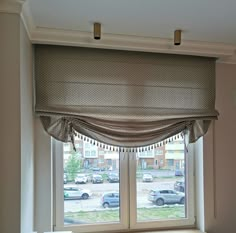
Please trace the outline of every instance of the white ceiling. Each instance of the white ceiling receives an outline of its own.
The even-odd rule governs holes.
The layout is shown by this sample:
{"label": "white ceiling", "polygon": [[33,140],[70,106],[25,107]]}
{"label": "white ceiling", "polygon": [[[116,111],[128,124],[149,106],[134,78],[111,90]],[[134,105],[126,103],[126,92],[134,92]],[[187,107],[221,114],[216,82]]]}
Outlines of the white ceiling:
{"label": "white ceiling", "polygon": [[[43,43],[105,48],[132,50],[154,52],[174,53],[216,57],[221,58],[225,62],[230,59],[236,64],[236,0],[127,0],[26,0],[23,8],[22,17],[23,21],[26,26],[30,38],[33,43]],[[102,26],[102,33],[101,40],[94,40],[93,35],[93,22],[100,22]],[[180,46],[174,46],[173,42],[174,32],[177,28],[182,30],[182,42]]]}
{"label": "white ceiling", "polygon": [[102,32],[109,34],[127,35],[147,37],[169,38],[173,38],[173,31],[176,29],[183,29],[182,40],[189,40],[213,42],[218,42],[236,45],[236,1],[234,0],[149,0],[29,0],[31,12],[35,26],[45,28],[53,28],[71,30],[76,30],[84,32],[91,32],[93,28],[93,22],[100,22],[102,25]]}

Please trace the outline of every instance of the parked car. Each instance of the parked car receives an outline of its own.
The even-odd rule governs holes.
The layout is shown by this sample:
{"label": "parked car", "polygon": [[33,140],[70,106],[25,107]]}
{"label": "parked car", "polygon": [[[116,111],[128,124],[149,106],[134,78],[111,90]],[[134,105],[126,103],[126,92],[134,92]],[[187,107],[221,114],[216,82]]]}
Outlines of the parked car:
{"label": "parked car", "polygon": [[149,173],[144,173],[142,179],[143,182],[152,182],[153,180],[153,176]]}
{"label": "parked car", "polygon": [[161,190],[155,189],[150,191],[148,195],[148,200],[154,203],[159,206],[161,206],[165,204],[172,204],[176,203],[183,204],[185,203],[185,195],[184,193],[178,192],[174,190]]}
{"label": "parked car", "polygon": [[64,184],[67,184],[67,177],[65,173],[64,176]]}
{"label": "parked car", "polygon": [[185,182],[183,181],[176,181],[174,185],[174,190],[181,192],[185,192]]}
{"label": "parked car", "polygon": [[64,198],[65,200],[72,199],[88,199],[92,194],[90,190],[86,189],[82,189],[75,186],[67,186],[69,187],[64,187]]}
{"label": "parked car", "polygon": [[98,183],[103,183],[103,179],[101,175],[97,174],[93,174],[92,177],[92,182],[93,184]]}
{"label": "parked car", "polygon": [[108,181],[111,183],[119,182],[119,175],[116,173],[109,173],[108,176]]}
{"label": "parked car", "polygon": [[180,170],[175,170],[175,176],[184,176],[184,172]]}
{"label": "parked car", "polygon": [[108,193],[104,193],[102,196],[101,200],[101,204],[104,208],[111,207],[118,207],[119,205],[119,193],[117,192],[106,192]]}
{"label": "parked car", "polygon": [[105,168],[103,167],[91,167],[90,169],[93,171],[105,171]]}
{"label": "parked car", "polygon": [[100,171],[100,168],[98,167],[91,167],[90,169],[93,171]]}
{"label": "parked car", "polygon": [[88,182],[88,176],[85,174],[78,174],[75,179],[75,184],[80,184],[84,183],[84,184]]}

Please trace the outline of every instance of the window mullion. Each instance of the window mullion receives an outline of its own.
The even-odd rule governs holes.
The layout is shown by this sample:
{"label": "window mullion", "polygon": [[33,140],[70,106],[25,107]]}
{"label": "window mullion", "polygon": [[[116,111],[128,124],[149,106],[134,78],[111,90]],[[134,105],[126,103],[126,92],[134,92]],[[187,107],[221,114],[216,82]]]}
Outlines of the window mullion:
{"label": "window mullion", "polygon": [[124,229],[127,229],[129,225],[129,192],[126,191],[129,190],[129,170],[128,172],[129,167],[128,158],[128,154],[123,152],[121,152],[120,155],[120,221]]}
{"label": "window mullion", "polygon": [[133,153],[129,153],[129,186],[130,190],[129,194],[130,204],[130,226],[131,230],[136,224],[137,220],[137,213],[136,190],[136,153],[132,152]]}

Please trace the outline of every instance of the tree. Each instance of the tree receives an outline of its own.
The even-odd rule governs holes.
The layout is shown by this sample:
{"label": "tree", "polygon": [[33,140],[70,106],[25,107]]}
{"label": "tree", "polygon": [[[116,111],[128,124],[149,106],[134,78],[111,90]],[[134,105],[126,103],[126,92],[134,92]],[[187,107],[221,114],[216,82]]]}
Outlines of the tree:
{"label": "tree", "polygon": [[81,160],[80,156],[77,152],[73,151],[72,151],[70,156],[69,157],[65,167],[65,171],[66,171],[68,176],[68,180],[74,180],[78,172],[81,167]]}

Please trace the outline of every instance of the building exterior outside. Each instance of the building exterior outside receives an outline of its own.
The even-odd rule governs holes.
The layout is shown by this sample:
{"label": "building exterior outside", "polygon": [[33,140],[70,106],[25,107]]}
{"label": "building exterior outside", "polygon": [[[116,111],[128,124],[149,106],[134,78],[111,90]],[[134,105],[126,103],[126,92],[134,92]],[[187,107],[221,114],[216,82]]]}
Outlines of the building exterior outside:
{"label": "building exterior outside", "polygon": [[[180,170],[184,170],[185,159],[184,142],[182,138],[179,138],[160,147],[155,148],[151,150],[143,151],[136,153],[137,164],[137,168],[142,170],[151,169],[159,169]],[[64,143],[64,163],[66,163],[69,157],[72,153],[76,153],[78,157],[82,162],[82,166],[84,169],[103,170],[115,170],[119,168],[119,152],[115,151],[111,151],[107,149],[101,148],[88,142],[83,141],[82,139],[76,138],[75,142],[76,152],[73,152],[73,146],[69,143]]]}

